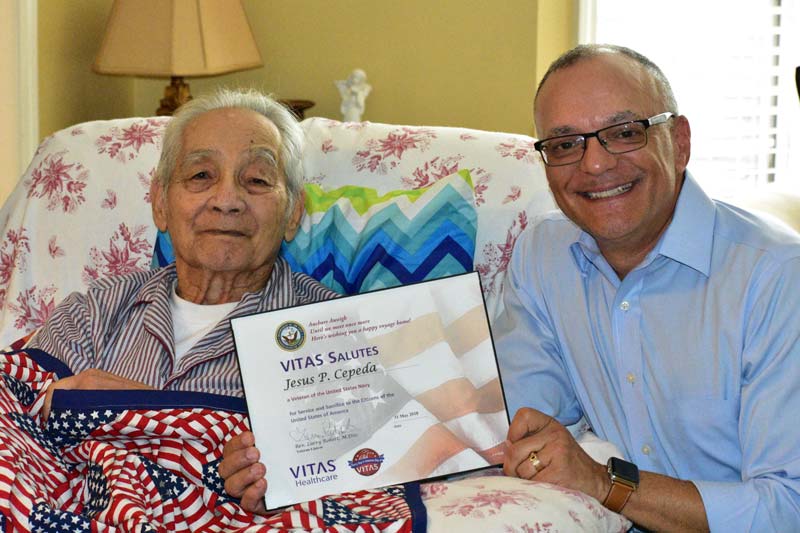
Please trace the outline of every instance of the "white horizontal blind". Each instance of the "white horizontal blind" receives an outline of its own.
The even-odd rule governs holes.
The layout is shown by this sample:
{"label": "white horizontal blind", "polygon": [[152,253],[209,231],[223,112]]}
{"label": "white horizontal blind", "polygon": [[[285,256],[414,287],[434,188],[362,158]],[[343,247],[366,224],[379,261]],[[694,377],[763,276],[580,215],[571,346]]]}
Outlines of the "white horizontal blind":
{"label": "white horizontal blind", "polygon": [[[795,69],[800,63],[800,0],[619,0],[582,1],[581,6],[595,12],[594,42],[619,44],[630,47],[646,55],[661,67],[672,84],[681,113],[687,116],[692,128],[692,151],[689,169],[708,191],[719,197],[749,187],[777,186],[800,192],[800,102],[795,86]],[[585,34],[592,35],[591,27]]]}

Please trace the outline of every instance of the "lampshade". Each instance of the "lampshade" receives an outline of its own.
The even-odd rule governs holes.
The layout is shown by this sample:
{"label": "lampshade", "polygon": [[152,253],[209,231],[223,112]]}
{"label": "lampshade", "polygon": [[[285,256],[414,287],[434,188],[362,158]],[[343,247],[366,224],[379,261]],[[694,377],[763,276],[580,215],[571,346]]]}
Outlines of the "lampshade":
{"label": "lampshade", "polygon": [[99,73],[151,77],[173,77],[173,85],[184,76],[211,76],[261,66],[263,63],[240,0],[114,0],[102,44],[94,62],[93,70]]}

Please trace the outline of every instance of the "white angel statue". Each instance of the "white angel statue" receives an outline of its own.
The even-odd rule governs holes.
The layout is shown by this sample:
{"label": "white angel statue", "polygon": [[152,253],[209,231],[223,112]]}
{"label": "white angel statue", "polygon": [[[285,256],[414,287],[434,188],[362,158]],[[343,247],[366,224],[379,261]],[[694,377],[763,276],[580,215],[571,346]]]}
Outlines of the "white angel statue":
{"label": "white angel statue", "polygon": [[342,100],[340,110],[343,116],[344,122],[359,122],[365,109],[365,101],[372,88],[367,79],[365,72],[360,69],[354,69],[346,80],[338,80],[334,82],[340,93]]}

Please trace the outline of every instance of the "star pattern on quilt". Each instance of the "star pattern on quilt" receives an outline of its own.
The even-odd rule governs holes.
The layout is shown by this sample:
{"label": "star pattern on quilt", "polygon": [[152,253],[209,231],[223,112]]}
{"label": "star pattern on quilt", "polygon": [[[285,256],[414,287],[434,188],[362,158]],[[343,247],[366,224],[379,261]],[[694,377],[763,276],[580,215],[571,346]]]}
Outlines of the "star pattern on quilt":
{"label": "star pattern on quilt", "polygon": [[93,430],[106,423],[115,419],[120,411],[109,409],[65,409],[61,410],[53,409],[47,423],[46,432],[54,444],[60,447],[70,446],[78,443],[90,435]]}
{"label": "star pattern on quilt", "polygon": [[373,524],[382,521],[353,511],[349,508],[331,498],[325,498],[323,501],[323,519],[326,523],[335,524],[335,523],[350,524],[366,523]]}
{"label": "star pattern on quilt", "polygon": [[79,533],[91,531],[91,520],[87,517],[68,512],[56,510],[43,503],[39,503],[34,506],[29,518],[31,530],[35,533]]}
{"label": "star pattern on quilt", "polygon": [[220,496],[223,502],[230,501],[234,501],[238,502],[238,499],[231,498],[225,491],[224,486],[224,481],[219,474],[218,469],[219,464],[223,458],[219,458],[219,459],[211,461],[203,465],[202,480],[205,487],[214,492],[219,496]]}
{"label": "star pattern on quilt", "polygon": [[141,456],[142,462],[148,472],[162,499],[166,501],[179,496],[187,489],[188,485],[185,479],[173,472],[160,466],[153,462]]}
{"label": "star pattern on quilt", "polygon": [[86,474],[86,483],[89,495],[89,500],[84,509],[82,514],[93,517],[107,507],[110,501],[110,492],[109,494],[107,479],[100,465],[91,464]]}
{"label": "star pattern on quilt", "polygon": [[13,377],[3,373],[2,377],[8,389],[12,392],[22,405],[29,406],[34,402],[36,395],[29,386]]}
{"label": "star pattern on quilt", "polygon": [[60,457],[61,453],[58,446],[53,441],[50,435],[46,434],[32,418],[26,414],[16,413],[9,413],[8,415],[16,424],[39,444],[39,445],[56,458]]}

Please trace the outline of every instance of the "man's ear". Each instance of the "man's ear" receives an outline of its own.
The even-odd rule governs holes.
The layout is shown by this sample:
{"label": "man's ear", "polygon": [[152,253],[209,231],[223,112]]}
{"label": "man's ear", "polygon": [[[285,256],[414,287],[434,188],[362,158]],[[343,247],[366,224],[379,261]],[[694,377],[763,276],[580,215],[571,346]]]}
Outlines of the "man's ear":
{"label": "man's ear", "polygon": [[691,129],[688,120],[684,115],[675,117],[674,131],[675,145],[675,164],[678,175],[682,175],[688,164],[690,158],[691,146]]}
{"label": "man's ear", "polygon": [[296,199],[288,220],[284,234],[284,240],[288,242],[294,238],[299,228],[300,222],[305,211],[305,190],[301,190]]}
{"label": "man's ear", "polygon": [[152,214],[156,227],[161,231],[167,231],[166,202],[166,193],[158,180],[152,179],[150,185],[150,194]]}

